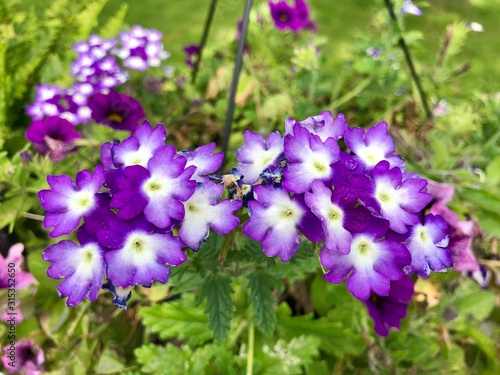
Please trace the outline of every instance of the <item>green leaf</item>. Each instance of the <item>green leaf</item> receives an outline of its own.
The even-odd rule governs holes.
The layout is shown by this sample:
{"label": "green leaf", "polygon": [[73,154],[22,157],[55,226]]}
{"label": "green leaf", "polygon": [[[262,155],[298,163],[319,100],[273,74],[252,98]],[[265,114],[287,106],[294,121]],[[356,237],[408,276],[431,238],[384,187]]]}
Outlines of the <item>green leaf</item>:
{"label": "green leaf", "polygon": [[359,354],[366,346],[361,336],[355,334],[351,331],[342,327],[342,322],[332,322],[325,318],[314,319],[312,314],[292,317],[290,309],[286,303],[282,303],[278,308],[277,313],[277,328],[285,338],[297,337],[302,335],[318,337],[321,341],[321,349],[341,359],[346,353],[353,354]]}
{"label": "green leaf", "polygon": [[108,0],[94,0],[86,5],[85,9],[78,14],[77,20],[80,27],[78,36],[78,40],[86,40],[90,35],[93,28],[97,26],[98,22],[98,17],[102,10],[104,6]]}
{"label": "green leaf", "polygon": [[495,348],[496,344],[494,340],[492,340],[487,334],[474,327],[470,326],[457,332],[460,334],[472,338],[476,343],[479,348],[492,360],[496,360],[496,352]]}
{"label": "green leaf", "polygon": [[453,306],[461,319],[468,321],[472,318],[478,321],[481,321],[487,318],[491,313],[495,305],[495,295],[488,291],[480,290],[478,285],[467,279],[455,292],[456,298],[454,301]]}
{"label": "green leaf", "polygon": [[124,21],[128,10],[128,4],[124,4],[123,3],[113,17],[109,19],[107,23],[102,27],[100,28],[99,35],[104,38],[111,38],[116,37],[123,26]]}
{"label": "green leaf", "polygon": [[496,185],[500,183],[500,156],[496,156],[491,160],[487,166],[485,171],[486,175],[486,179],[487,183],[492,185]]}
{"label": "green leaf", "polygon": [[109,348],[105,348],[97,364],[95,371],[99,374],[117,373],[115,372],[122,369],[126,366],[122,362],[118,354],[113,350]]}
{"label": "green leaf", "polygon": [[187,306],[180,302],[173,302],[141,308],[140,315],[145,326],[150,328],[153,333],[157,333],[161,339],[173,339],[184,340],[194,346],[204,343],[212,338],[212,332],[207,330],[208,316],[200,308]]}
{"label": "green leaf", "polygon": [[263,344],[261,350],[263,351],[256,356],[254,368],[256,373],[269,375],[282,374],[303,374],[303,367],[314,363],[314,359],[319,356],[319,349],[321,341],[318,337],[310,336],[295,337],[290,340],[279,339],[274,345]]}
{"label": "green leaf", "polygon": [[146,373],[155,374],[163,374],[182,375],[187,373],[186,363],[190,353],[182,350],[169,342],[165,347],[149,344],[136,349],[134,353],[138,361],[142,366],[142,371]]}
{"label": "green leaf", "polygon": [[500,197],[489,192],[481,189],[466,189],[468,188],[462,190],[460,194],[462,198],[467,200],[475,204],[484,209],[498,213],[500,212]]}
{"label": "green leaf", "polygon": [[37,202],[37,200],[35,197],[24,194],[20,194],[12,198],[0,203],[0,230],[8,225],[9,225],[9,232],[12,232],[15,222]]}
{"label": "green leaf", "polygon": [[276,322],[276,318],[275,307],[276,299],[273,293],[272,288],[280,285],[280,281],[263,270],[258,270],[248,275],[250,292],[250,300],[253,306],[253,319],[256,323],[256,327],[260,329],[265,335],[271,334],[274,330]]}
{"label": "green leaf", "polygon": [[217,274],[215,274],[208,279],[202,287],[200,292],[203,297],[206,297],[207,301],[205,312],[207,312],[209,317],[208,324],[209,328],[212,330],[215,341],[220,343],[226,338],[229,332],[231,319],[233,310],[233,303],[231,299],[231,293],[233,292],[230,279]]}

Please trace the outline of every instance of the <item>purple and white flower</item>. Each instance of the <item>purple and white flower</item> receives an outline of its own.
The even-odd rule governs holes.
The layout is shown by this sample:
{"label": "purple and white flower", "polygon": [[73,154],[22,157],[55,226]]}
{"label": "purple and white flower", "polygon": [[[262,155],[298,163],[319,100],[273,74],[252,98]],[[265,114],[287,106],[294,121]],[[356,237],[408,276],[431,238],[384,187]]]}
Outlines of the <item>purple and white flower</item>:
{"label": "purple and white flower", "polygon": [[216,172],[221,166],[223,162],[224,156],[222,152],[212,153],[216,146],[215,142],[199,147],[193,151],[187,151],[185,150],[177,153],[187,159],[186,168],[193,165],[197,168],[191,178],[197,182],[202,183],[208,180],[207,175]]}
{"label": "purple and white flower", "polygon": [[220,234],[227,234],[236,228],[239,224],[239,219],[233,212],[241,208],[242,204],[241,200],[223,200],[217,203],[224,190],[224,186],[215,184],[211,181],[207,181],[197,187],[193,195],[184,203],[185,213],[181,228],[179,230],[179,237],[181,241],[193,250],[197,251],[201,243],[205,241],[208,236],[210,227],[216,232]]}
{"label": "purple and white flower", "polygon": [[398,155],[394,155],[395,149],[394,141],[388,133],[388,124],[385,122],[381,122],[370,128],[365,134],[364,129],[347,127],[345,131],[344,139],[348,148],[356,155],[356,159],[363,163],[368,170],[372,170],[381,160],[387,160],[391,166],[403,167],[404,163],[403,159]]}
{"label": "purple and white flower", "polygon": [[292,198],[286,190],[273,188],[267,188],[263,186],[256,186],[254,189],[255,200],[248,202],[251,213],[250,220],[244,224],[242,229],[243,233],[256,241],[261,242],[262,248],[265,254],[270,257],[278,255],[283,262],[287,262],[297,253],[299,245],[302,240],[298,229],[312,242],[320,242],[323,236],[319,221],[306,206],[301,195],[294,195]]}
{"label": "purple and white flower", "polygon": [[357,191],[359,198],[366,207],[376,214],[390,221],[390,228],[397,233],[407,233],[407,225],[414,225],[418,223],[418,213],[431,201],[432,196],[424,191],[427,184],[427,180],[418,178],[413,178],[403,175],[402,171],[397,167],[390,168],[389,162],[385,160],[378,163],[371,172],[372,181],[365,175],[352,175],[349,180],[350,183]]}
{"label": "purple and white flower", "polygon": [[[156,233],[157,228],[142,216],[127,221],[116,218],[109,219],[102,229],[98,230],[97,235],[100,245],[108,248],[104,255],[108,270],[107,275],[108,279],[115,287],[126,288],[137,285],[151,287],[153,281],[167,282],[170,272],[168,265],[178,266],[186,260],[186,256],[181,249],[182,245],[178,238],[170,232],[164,233]],[[131,290],[120,290],[118,297],[122,297]]]}
{"label": "purple and white flower", "polygon": [[329,138],[323,143],[320,137],[313,134],[299,124],[295,124],[293,130],[293,134],[286,135],[284,139],[284,152],[288,162],[287,167],[283,173],[284,177],[283,186],[287,191],[297,193],[303,193],[309,190],[312,183],[316,180],[327,182],[332,178],[333,172],[332,165],[338,161],[340,157],[340,150],[336,140]]}
{"label": "purple and white flower", "polygon": [[103,256],[104,250],[98,243],[96,239],[91,237],[83,228],[77,232],[80,246],[69,240],[64,240],[47,248],[42,255],[43,260],[52,263],[47,270],[47,275],[54,279],[64,279],[57,288],[61,297],[68,297],[66,304],[71,307],[81,303],[85,297],[92,302],[96,300],[103,281],[106,268],[105,262]]}
{"label": "purple and white flower", "polygon": [[147,169],[139,165],[128,166],[124,169],[122,177],[117,178],[116,183],[117,192],[112,196],[111,207],[119,210],[118,217],[124,219],[131,219],[144,212],[145,218],[158,227],[163,228],[170,226],[172,219],[182,221],[185,213],[183,202],[190,198],[196,188],[196,182],[190,179],[196,168],[192,166],[186,168],[186,159],[182,157],[176,157],[176,151],[173,146],[169,145],[156,152],[154,156],[148,161]]}
{"label": "purple and white flower", "polygon": [[1,359],[7,373],[30,375],[40,375],[45,373],[44,365],[45,361],[44,351],[36,344],[34,340],[21,340],[12,345],[13,344],[8,344],[3,347],[3,353]]}
{"label": "purple and white flower", "polygon": [[408,239],[407,247],[410,252],[412,258],[409,272],[412,272],[423,278],[428,278],[430,274],[431,270],[437,272],[445,272],[447,268],[453,265],[452,255],[451,251],[448,247],[449,238],[447,232],[448,225],[444,219],[438,215],[430,214],[426,216],[423,224],[418,223],[411,228],[411,233]]}
{"label": "purple and white flower", "polygon": [[285,121],[285,134],[294,134],[293,130],[295,125],[298,123],[307,129],[313,134],[317,135],[324,143],[328,138],[332,138],[336,141],[343,137],[347,125],[343,114],[339,113],[335,119],[330,111],[324,111],[316,116],[311,116],[300,122],[290,118]]}
{"label": "purple and white flower", "polygon": [[334,251],[329,250],[324,247],[320,255],[320,263],[329,270],[324,277],[330,283],[339,284],[347,277],[346,287],[358,300],[365,300],[369,298],[371,290],[380,296],[388,296],[390,288],[390,281],[398,280],[404,276],[402,269],[410,263],[411,259],[408,250],[399,242],[382,239],[386,234],[389,224],[386,220],[373,218],[365,231],[353,234],[350,250],[347,255]]}
{"label": "purple and white flower", "polygon": [[43,190],[39,191],[38,195],[41,205],[47,212],[44,219],[44,228],[55,227],[49,234],[52,238],[71,233],[78,226],[81,218],[91,213],[98,205],[96,194],[103,184],[105,179],[105,173],[102,165],[97,165],[94,175],[87,170],[80,171],[76,177],[76,188],[70,176],[62,175],[55,176],[51,175],[47,176],[47,181],[52,190]]}
{"label": "purple and white flower", "polygon": [[413,0],[405,0],[402,6],[401,10],[401,14],[409,14],[417,16],[421,16],[423,14],[422,10],[415,5],[412,1]]}
{"label": "purple and white flower", "polygon": [[266,169],[272,167],[277,167],[279,163],[279,159],[284,150],[283,139],[278,132],[274,132],[268,135],[267,139],[260,134],[248,130],[244,132],[245,144],[237,150],[238,169],[243,176],[243,183],[252,184],[258,181],[262,172]]}
{"label": "purple and white flower", "polygon": [[163,44],[161,42],[163,35],[160,31],[153,29],[145,29],[138,25],[134,25],[130,31],[121,33],[119,39],[119,46],[112,52],[123,60],[124,67],[134,70],[144,71],[149,67],[159,67],[162,61],[170,57],[170,53],[164,50]]}

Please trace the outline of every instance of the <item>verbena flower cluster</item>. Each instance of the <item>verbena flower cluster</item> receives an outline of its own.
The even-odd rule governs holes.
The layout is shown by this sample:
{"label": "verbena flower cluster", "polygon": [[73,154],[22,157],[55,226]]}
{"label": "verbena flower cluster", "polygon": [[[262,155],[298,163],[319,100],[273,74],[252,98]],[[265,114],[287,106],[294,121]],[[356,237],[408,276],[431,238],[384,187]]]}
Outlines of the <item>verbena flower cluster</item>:
{"label": "verbena flower cluster", "polygon": [[34,103],[27,107],[26,111],[33,121],[26,134],[27,139],[36,145],[35,150],[42,154],[48,154],[53,161],[60,161],[70,151],[74,149],[72,141],[82,136],[73,128],[92,119],[96,122],[107,125],[119,130],[134,131],[145,116],[140,103],[126,94],[117,93],[114,89],[128,81],[128,73],[125,69],[144,71],[150,67],[157,67],[171,55],[165,51],[161,41],[162,33],[156,30],[135,26],[129,31],[120,33],[119,38],[104,39],[96,35],[91,35],[88,40],[76,43],[73,47],[77,57],[71,64],[70,75],[75,79],[71,88],[64,88],[54,85],[37,85]]}
{"label": "verbena flower cluster", "polygon": [[[214,174],[221,166],[223,154],[214,152],[214,143],[189,151],[177,152],[173,145],[165,145],[166,131],[161,123],[153,129],[147,121],[124,141],[103,144],[101,151],[101,162],[93,173],[85,169],[77,174],[75,184],[69,176],[48,176],[49,189],[38,192],[41,204],[47,212],[44,222],[45,228],[53,228],[50,237],[66,235],[76,230],[79,243],[64,240],[45,249],[43,259],[52,263],[48,270],[49,277],[65,280],[58,287],[60,295],[67,298],[68,306],[76,305],[84,299],[95,300],[101,287],[115,293],[115,303],[123,308],[135,285],[150,287],[154,281],[165,283],[169,277],[169,266],[178,266],[186,260],[184,247],[197,251],[211,229],[224,235],[240,226],[235,211],[246,207],[249,218],[242,226],[242,233],[260,243],[265,255],[287,262],[297,253],[304,237],[320,246],[320,261],[328,282],[337,284],[347,280],[346,287],[358,299],[366,302],[379,334],[386,335],[390,326],[398,327],[413,290],[410,273],[427,279],[432,271],[443,272],[468,251],[462,246],[453,246],[456,230],[438,213],[429,210],[434,196],[426,190],[429,181],[407,171],[402,157],[396,154],[394,142],[388,132],[388,123],[382,122],[366,130],[348,126],[343,115],[326,111],[300,122],[291,118],[286,120],[284,138],[278,131],[265,136],[251,131],[244,132],[245,144],[237,150],[238,166],[225,175]],[[226,186],[231,199],[221,199]]]}
{"label": "verbena flower cluster", "polygon": [[222,153],[211,153],[216,148],[214,143],[189,151],[177,152],[173,145],[165,145],[166,131],[161,123],[153,129],[147,121],[122,142],[107,143],[102,146],[101,153],[102,165],[98,165],[93,172],[86,170],[77,173],[75,183],[68,175],[48,176],[47,180],[51,189],[38,192],[42,207],[47,211],[44,221],[45,228],[53,228],[49,235],[55,237],[69,234],[76,230],[79,243],[68,240],[64,240],[47,248],[43,254],[43,259],[52,263],[48,270],[49,277],[65,280],[57,287],[61,297],[68,297],[67,306],[74,306],[86,298],[92,301],[96,299],[101,286],[115,294],[115,303],[124,308],[132,288],[137,285],[150,287],[154,281],[164,283],[168,280],[170,272],[168,266],[178,266],[187,259],[182,247],[188,247],[196,251],[209,234],[209,228],[224,235],[239,226],[239,219],[232,213],[241,207],[241,201],[220,200],[224,187],[209,180],[205,175],[215,172],[222,164]]}

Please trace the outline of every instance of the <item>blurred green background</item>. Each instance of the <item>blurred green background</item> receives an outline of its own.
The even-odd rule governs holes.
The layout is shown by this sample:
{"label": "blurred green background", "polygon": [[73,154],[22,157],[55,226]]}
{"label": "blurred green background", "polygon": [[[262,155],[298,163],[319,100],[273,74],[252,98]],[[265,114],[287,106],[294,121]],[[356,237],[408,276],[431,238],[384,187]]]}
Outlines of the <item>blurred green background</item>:
{"label": "blurred green background", "polygon": [[[465,90],[478,90],[490,92],[500,91],[500,37],[500,0],[431,0],[427,3],[416,0],[413,2],[422,8],[424,15],[420,17],[407,16],[407,28],[419,30],[423,33],[423,44],[421,48],[412,51],[417,59],[424,65],[434,64],[447,25],[459,20],[467,22],[478,22],[484,26],[484,32],[471,32],[463,53],[463,63],[471,62],[471,70],[460,78],[460,85]],[[184,45],[199,42],[202,32],[204,23],[211,1],[207,0],[110,0],[103,11],[102,18],[110,17],[125,2],[129,6],[126,21],[129,25],[138,24],[148,28],[156,28],[164,32],[164,41],[166,48],[172,55],[172,62],[182,62],[184,58],[182,50]],[[312,17],[318,24],[320,33],[329,38],[324,52],[328,59],[325,69],[335,70],[339,68],[343,60],[349,53],[349,49],[359,32],[368,32],[370,28],[369,20],[375,11],[383,8],[383,1],[363,0],[309,0],[312,10]],[[209,38],[217,38],[218,31],[236,23],[243,13],[244,0],[219,0],[211,33]],[[262,0],[254,0],[254,4],[260,4]]]}

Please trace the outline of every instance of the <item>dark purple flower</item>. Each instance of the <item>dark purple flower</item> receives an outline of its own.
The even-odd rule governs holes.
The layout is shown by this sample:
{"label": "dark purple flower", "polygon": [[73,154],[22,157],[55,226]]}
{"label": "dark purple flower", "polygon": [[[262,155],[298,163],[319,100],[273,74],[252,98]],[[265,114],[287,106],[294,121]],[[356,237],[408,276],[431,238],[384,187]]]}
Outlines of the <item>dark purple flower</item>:
{"label": "dark purple flower", "polygon": [[286,1],[282,0],[275,3],[273,2],[267,2],[270,10],[271,16],[275,25],[279,30],[283,32],[289,30],[296,32],[299,29],[301,24],[296,11],[294,7],[290,6]]}
{"label": "dark purple flower", "polygon": [[66,120],[55,116],[51,116],[46,119],[33,122],[28,128],[26,132],[26,138],[35,144],[34,149],[42,155],[48,154],[51,159],[55,162],[61,161],[69,152],[74,151],[75,147],[72,141],[82,138],[80,134],[74,130],[74,126]]}
{"label": "dark purple flower", "polygon": [[412,279],[408,276],[403,276],[403,278],[391,282],[389,294],[385,297],[372,293],[370,298],[365,301],[369,314],[374,321],[375,325],[374,329],[377,334],[384,337],[388,336],[390,328],[393,327],[399,329],[401,319],[405,317],[408,305],[412,297],[414,290],[414,285]]}
{"label": "dark purple flower", "polygon": [[111,89],[108,94],[104,94],[100,93],[93,95],[88,104],[89,107],[92,111],[92,119],[98,123],[107,125],[115,129],[133,131],[138,127],[138,122],[144,118],[145,116],[144,110],[139,102],[133,98],[127,95],[119,93]]}
{"label": "dark purple flower", "polygon": [[27,375],[40,375],[45,372],[44,367],[45,358],[43,350],[37,345],[36,345],[34,340],[21,340],[16,342],[14,341],[4,346],[2,360],[4,366],[7,373],[21,373]]}
{"label": "dark purple flower", "polygon": [[200,49],[199,45],[193,44],[184,47],[183,50],[188,58],[185,61],[186,65],[190,67],[190,68],[194,68],[196,60],[198,57]]}

